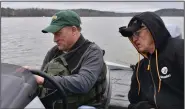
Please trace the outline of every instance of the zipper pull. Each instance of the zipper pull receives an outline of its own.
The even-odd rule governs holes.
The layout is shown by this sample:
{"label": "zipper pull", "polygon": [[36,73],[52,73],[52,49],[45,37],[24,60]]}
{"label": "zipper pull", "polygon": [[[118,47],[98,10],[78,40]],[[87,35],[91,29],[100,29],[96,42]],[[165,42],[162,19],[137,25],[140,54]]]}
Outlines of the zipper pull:
{"label": "zipper pull", "polygon": [[147,70],[149,71],[150,69],[150,65],[148,64]]}
{"label": "zipper pull", "polygon": [[150,59],[148,65],[147,69],[149,72],[150,68]]}

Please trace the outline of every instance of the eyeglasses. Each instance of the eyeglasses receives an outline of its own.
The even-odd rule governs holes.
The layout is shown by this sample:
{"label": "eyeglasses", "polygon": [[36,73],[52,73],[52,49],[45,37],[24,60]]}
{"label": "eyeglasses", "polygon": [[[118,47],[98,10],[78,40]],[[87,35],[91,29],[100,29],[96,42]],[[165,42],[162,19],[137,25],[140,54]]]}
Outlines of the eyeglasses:
{"label": "eyeglasses", "polygon": [[142,27],[140,30],[133,33],[132,38],[133,40],[133,37],[139,37],[141,32],[142,32],[142,30],[148,29],[146,27]]}

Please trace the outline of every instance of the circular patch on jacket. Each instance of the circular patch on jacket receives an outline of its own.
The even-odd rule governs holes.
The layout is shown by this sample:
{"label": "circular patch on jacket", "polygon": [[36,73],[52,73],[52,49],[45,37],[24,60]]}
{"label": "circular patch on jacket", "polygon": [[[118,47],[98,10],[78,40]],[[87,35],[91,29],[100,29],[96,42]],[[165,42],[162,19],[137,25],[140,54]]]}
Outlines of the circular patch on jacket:
{"label": "circular patch on jacket", "polygon": [[161,70],[162,74],[167,74],[168,70],[168,68],[167,67],[163,67]]}

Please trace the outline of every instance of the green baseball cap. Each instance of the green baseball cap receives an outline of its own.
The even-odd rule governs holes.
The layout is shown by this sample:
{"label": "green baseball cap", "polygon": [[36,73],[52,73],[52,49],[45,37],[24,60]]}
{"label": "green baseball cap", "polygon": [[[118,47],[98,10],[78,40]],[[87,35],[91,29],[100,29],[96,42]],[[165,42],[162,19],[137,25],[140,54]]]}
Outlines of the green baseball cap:
{"label": "green baseball cap", "polygon": [[67,26],[75,26],[80,27],[81,21],[80,17],[76,12],[69,10],[63,10],[61,11],[60,11],[56,13],[54,13],[56,14],[52,16],[52,20],[49,26],[42,30],[43,33],[49,33],[47,32],[54,33],[58,31],[64,27]]}

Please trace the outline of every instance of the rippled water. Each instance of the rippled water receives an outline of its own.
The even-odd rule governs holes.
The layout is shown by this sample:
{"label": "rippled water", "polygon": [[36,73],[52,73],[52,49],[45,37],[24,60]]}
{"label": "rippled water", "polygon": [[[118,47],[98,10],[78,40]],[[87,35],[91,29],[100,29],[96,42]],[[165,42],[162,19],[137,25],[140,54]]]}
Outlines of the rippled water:
{"label": "rippled water", "polygon": [[[52,34],[44,34],[40,31],[47,26],[51,22],[49,17],[20,17],[18,18],[2,18],[2,24],[1,49],[1,61],[19,65],[27,65],[39,68],[41,65],[45,55],[50,48],[54,46]],[[105,60],[125,64],[135,64],[137,60],[138,55],[136,51],[130,43],[128,39],[121,36],[117,29],[121,26],[127,25],[131,17],[91,17],[93,18],[87,17],[82,17],[82,33],[84,37],[96,43],[103,49],[105,49],[106,53],[105,56]],[[163,17],[165,23],[174,23],[180,26],[181,30],[184,30],[183,23],[184,25],[183,17]]]}

